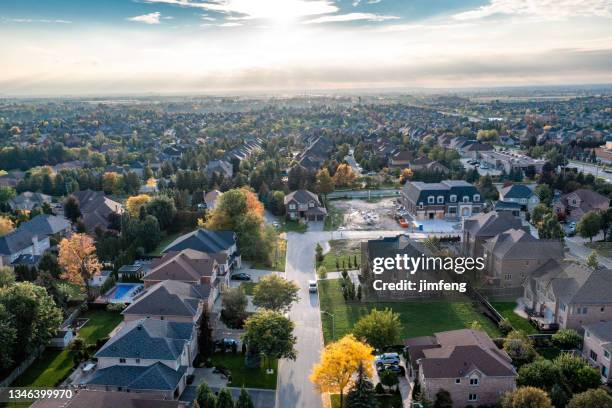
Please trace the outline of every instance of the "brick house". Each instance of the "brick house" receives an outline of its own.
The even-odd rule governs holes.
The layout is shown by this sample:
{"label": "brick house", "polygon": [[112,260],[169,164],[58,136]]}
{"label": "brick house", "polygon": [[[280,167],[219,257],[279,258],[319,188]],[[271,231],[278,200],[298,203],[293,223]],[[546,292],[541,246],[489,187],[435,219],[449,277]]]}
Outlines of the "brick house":
{"label": "brick house", "polygon": [[577,221],[585,214],[590,211],[606,211],[610,206],[610,200],[604,196],[591,190],[583,189],[578,189],[561,197],[560,199],[553,203],[553,208],[556,214],[563,214],[570,220]]}
{"label": "brick house", "polygon": [[285,196],[284,201],[286,216],[288,219],[293,220],[304,219],[310,221],[323,221],[327,214],[327,210],[322,205],[317,195],[307,190],[301,189],[303,190],[297,190]]}
{"label": "brick house", "polygon": [[612,345],[612,322],[600,322],[591,324],[584,325],[584,333],[582,353],[583,357],[599,369],[602,377],[602,382],[607,383],[612,383],[611,363]]}
{"label": "brick house", "polygon": [[463,232],[462,241],[463,255],[475,257],[483,256],[483,247],[486,241],[510,229],[522,229],[522,221],[511,213],[507,211],[491,211],[487,213],[480,213],[464,219],[462,227]]}

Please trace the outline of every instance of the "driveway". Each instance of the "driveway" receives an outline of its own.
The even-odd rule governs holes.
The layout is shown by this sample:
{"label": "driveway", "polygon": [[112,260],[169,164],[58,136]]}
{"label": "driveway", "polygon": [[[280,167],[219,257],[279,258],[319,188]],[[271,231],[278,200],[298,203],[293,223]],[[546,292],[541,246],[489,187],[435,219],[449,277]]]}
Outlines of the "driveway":
{"label": "driveway", "polygon": [[[296,282],[300,288],[300,300],[291,308],[290,317],[295,324],[295,329],[297,357],[295,361],[283,360],[279,362],[278,384],[276,398],[276,408],[290,407],[307,408],[322,407],[322,399],[308,378],[314,365],[319,359],[323,344],[318,296],[308,292],[308,281],[316,278],[315,271],[314,254],[316,242],[325,242],[332,239],[332,234],[335,239],[370,239],[397,235],[399,231],[343,231],[341,237],[339,232],[311,232],[301,233],[287,233],[287,241],[286,278]],[[418,233],[409,235],[417,237],[423,237],[429,234]]]}

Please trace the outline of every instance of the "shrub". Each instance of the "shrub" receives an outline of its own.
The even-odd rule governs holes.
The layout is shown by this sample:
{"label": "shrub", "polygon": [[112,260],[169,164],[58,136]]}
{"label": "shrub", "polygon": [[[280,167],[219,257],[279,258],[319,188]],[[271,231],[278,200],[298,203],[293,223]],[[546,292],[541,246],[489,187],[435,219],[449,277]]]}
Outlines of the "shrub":
{"label": "shrub", "polygon": [[566,350],[570,349],[579,348],[582,342],[582,336],[579,335],[578,332],[572,329],[561,329],[556,333],[552,335],[552,340],[554,345],[562,349]]}
{"label": "shrub", "polygon": [[106,307],[107,311],[112,312],[116,312],[116,313],[120,312],[124,310],[126,306],[126,304],[122,303],[109,303]]}
{"label": "shrub", "polygon": [[505,336],[510,333],[513,329],[512,325],[510,323],[507,319],[503,319],[499,322],[498,326],[502,334]]}

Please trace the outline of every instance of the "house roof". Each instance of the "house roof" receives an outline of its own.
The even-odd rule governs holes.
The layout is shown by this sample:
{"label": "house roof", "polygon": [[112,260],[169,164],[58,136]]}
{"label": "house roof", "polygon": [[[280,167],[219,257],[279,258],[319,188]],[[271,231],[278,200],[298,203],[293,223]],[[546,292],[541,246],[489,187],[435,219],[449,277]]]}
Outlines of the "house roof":
{"label": "house roof", "polygon": [[215,253],[229,250],[229,249],[235,242],[235,233],[232,231],[215,231],[203,229],[198,229],[196,230],[181,236],[176,239],[163,250],[163,252],[178,251],[185,249],[191,249],[206,253]]}
{"label": "house roof", "polygon": [[119,214],[123,212],[122,205],[119,203],[105,196],[103,191],[87,190],[78,191],[72,194],[79,201],[79,208],[81,212],[83,222],[87,230],[92,230],[98,225],[106,227],[108,224],[108,218],[111,213],[115,213]]}
{"label": "house roof", "polygon": [[407,339],[405,343],[409,348],[409,352],[413,361],[418,361],[426,378],[456,378],[465,376],[476,370],[488,376],[512,377],[517,375],[508,355],[497,347],[486,333],[482,331],[469,329],[456,330],[436,333],[432,336],[429,336]]}
{"label": "house roof", "polygon": [[469,232],[471,235],[476,236],[492,237],[510,229],[522,229],[522,221],[507,211],[491,211],[487,213],[479,213],[468,218],[465,218],[463,222],[463,229]]}
{"label": "house roof", "polygon": [[199,282],[203,276],[212,276],[217,266],[217,261],[211,256],[202,252],[190,249],[185,249],[179,252],[173,251],[165,253],[163,257],[153,261],[149,271],[143,280],[169,280],[167,279],[189,282]]}
{"label": "house roof", "polygon": [[603,342],[612,342],[612,322],[599,322],[594,324],[584,325],[585,329],[589,331],[591,335],[596,337]]}
{"label": "house roof", "polygon": [[132,303],[121,313],[127,315],[162,316],[178,316],[193,317],[197,316],[199,303],[208,298],[210,288],[207,286],[194,285],[183,282],[170,280],[166,280],[158,283],[146,289],[134,298]]}
{"label": "house roof", "polygon": [[176,400],[165,400],[148,393],[132,393],[117,391],[105,391],[80,389],[75,391],[71,398],[61,399],[38,399],[31,407],[38,408],[105,408],[110,407],[133,408],[178,408],[185,405],[184,403]]}
{"label": "house roof", "polygon": [[300,204],[306,204],[312,201],[314,201],[318,207],[321,205],[318,196],[314,193],[304,189],[300,189],[295,191],[288,194],[284,198],[284,204],[286,205],[290,203],[290,202],[294,200]]}
{"label": "house roof", "polygon": [[187,366],[182,366],[176,371],[162,363],[158,362],[148,366],[138,366],[116,365],[105,368],[99,369],[93,374],[91,378],[85,381],[85,384],[110,386],[128,388],[132,390],[148,390],[173,391],[178,386],[179,382],[186,372]]}
{"label": "house roof", "polygon": [[569,197],[574,194],[578,196],[581,200],[580,207],[585,213],[591,210],[602,206],[609,205],[610,199],[592,190],[584,189],[578,189],[574,191],[565,195],[560,199],[566,204]]}
{"label": "house roof", "polygon": [[36,207],[41,206],[44,202],[51,203],[51,196],[40,193],[26,191],[9,200],[8,202],[10,206],[13,210],[25,210],[30,211]]}
{"label": "house roof", "polygon": [[505,187],[501,189],[501,195],[504,200],[511,198],[520,199],[525,198],[523,199],[528,199],[534,195],[533,191],[527,186],[523,184],[514,184]]}
{"label": "house roof", "polygon": [[65,218],[66,217],[46,214],[39,214],[30,220],[21,224],[19,228],[24,228],[28,229],[39,236],[48,235],[53,235],[70,229],[72,224]]}
{"label": "house roof", "polygon": [[510,229],[502,233],[498,234],[484,243],[483,247],[498,257],[506,260],[511,259],[562,259],[564,252],[562,243],[558,240],[552,240],[538,239],[534,237],[529,233],[521,229]]}
{"label": "house roof", "polygon": [[0,255],[9,255],[14,254],[27,248],[33,245],[33,240],[38,236],[30,230],[23,228],[17,228],[17,229],[5,235],[0,237]]}
{"label": "house roof", "polygon": [[208,174],[217,173],[223,174],[223,175],[228,177],[232,177],[233,173],[233,168],[232,164],[227,161],[223,160],[214,160],[210,161],[206,167],[206,171]]}
{"label": "house roof", "polygon": [[136,358],[154,360],[177,360],[183,352],[187,342],[192,340],[194,323],[184,323],[146,318],[138,320],[125,322],[121,330],[109,339],[95,355],[96,358]]}
{"label": "house roof", "polygon": [[417,204],[420,202],[427,204],[427,197],[443,195],[445,199],[445,202],[449,201],[451,195],[457,195],[457,201],[460,202],[463,196],[469,196],[471,202],[474,195],[479,193],[477,189],[471,184],[463,180],[445,180],[439,183],[411,182],[404,183],[403,191],[403,195],[413,202]]}

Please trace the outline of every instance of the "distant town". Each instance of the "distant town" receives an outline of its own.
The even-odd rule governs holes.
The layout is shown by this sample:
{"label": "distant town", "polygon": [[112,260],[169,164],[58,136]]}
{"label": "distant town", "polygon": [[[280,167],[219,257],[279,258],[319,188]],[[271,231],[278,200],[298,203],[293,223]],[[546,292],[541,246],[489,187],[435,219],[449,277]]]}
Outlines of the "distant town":
{"label": "distant town", "polygon": [[[290,96],[176,96],[0,99],[0,388],[72,390],[73,396],[5,400],[40,408],[155,407],[272,408],[304,407],[517,408],[612,407],[612,208],[612,94],[606,87],[402,93],[329,94]],[[410,272],[398,264],[378,262],[402,257],[447,259],[452,268],[419,266]],[[417,290],[387,290],[390,282],[412,281]]]}

